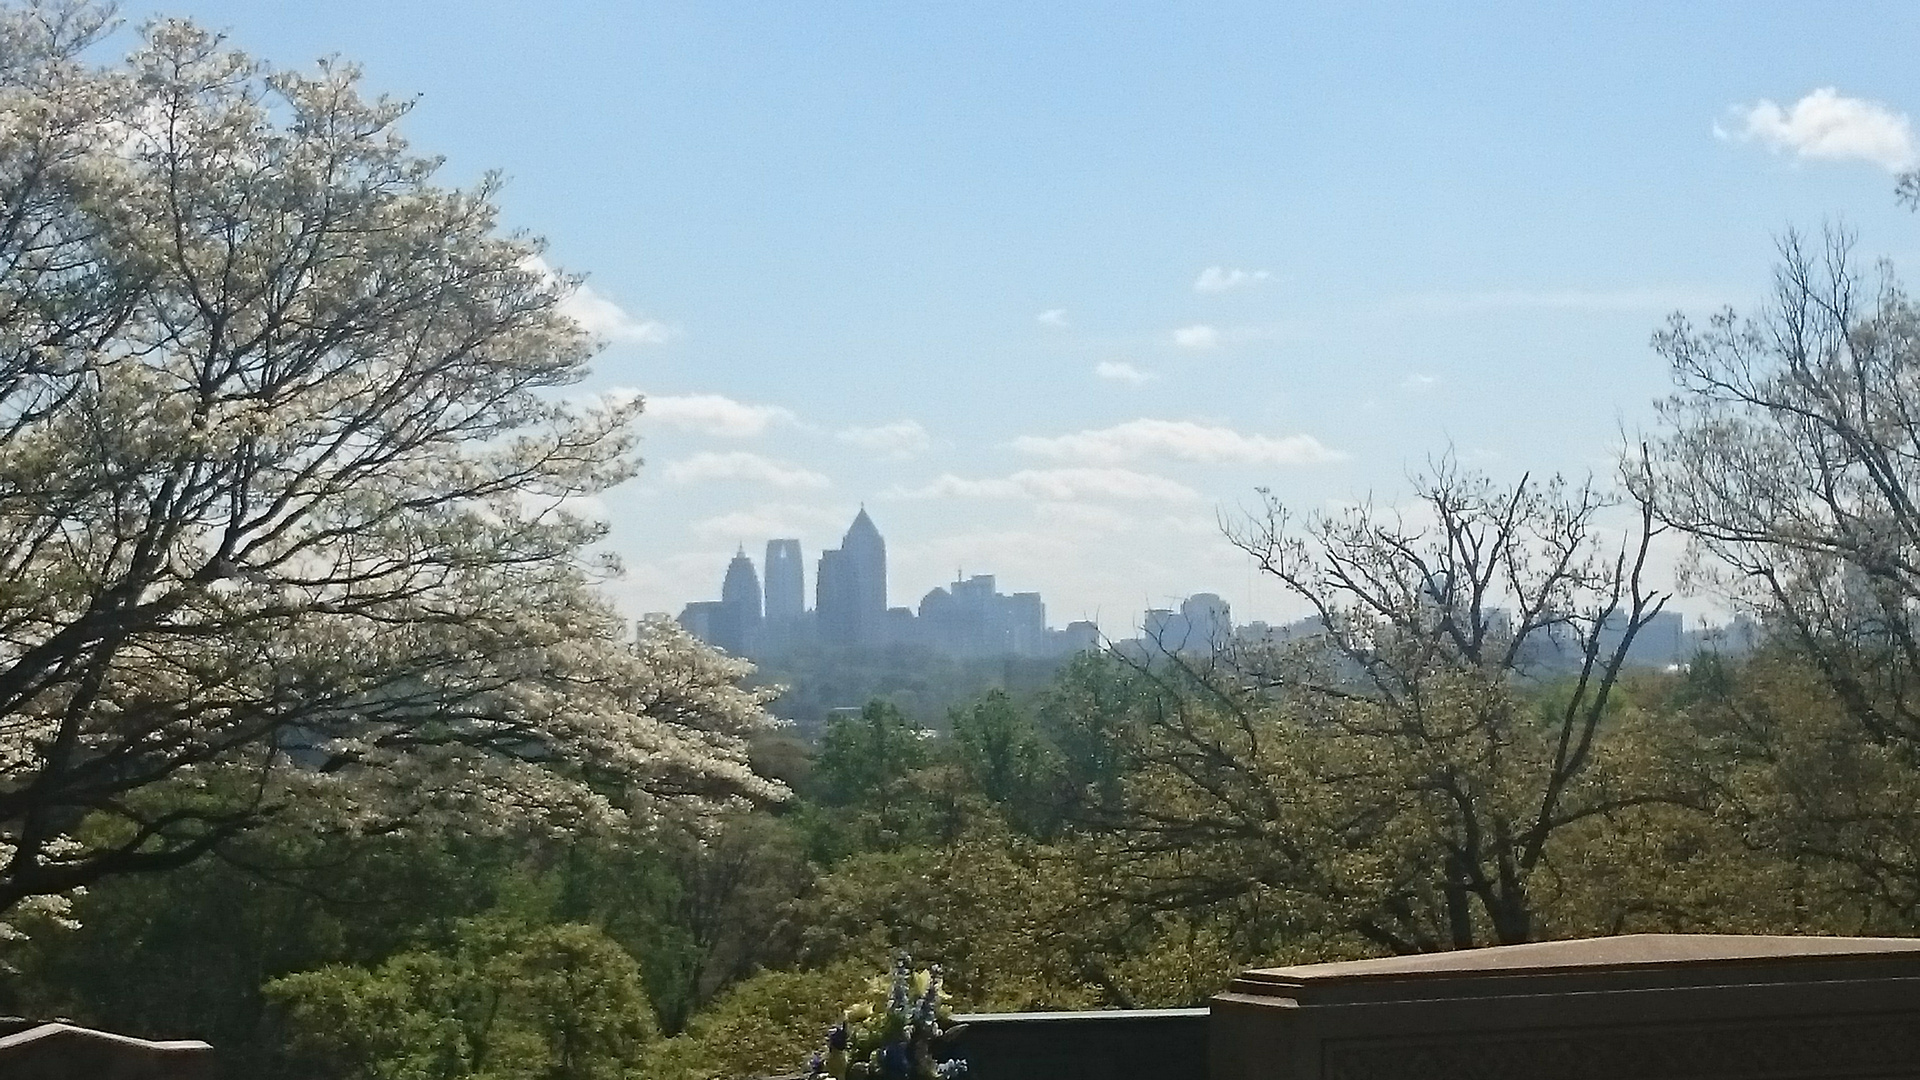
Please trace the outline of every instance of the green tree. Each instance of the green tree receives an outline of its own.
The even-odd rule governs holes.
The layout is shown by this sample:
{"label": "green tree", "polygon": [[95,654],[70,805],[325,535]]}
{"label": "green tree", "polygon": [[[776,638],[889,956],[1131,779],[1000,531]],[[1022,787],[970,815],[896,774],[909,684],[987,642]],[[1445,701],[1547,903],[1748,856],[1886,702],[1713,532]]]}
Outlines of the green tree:
{"label": "green tree", "polygon": [[825,806],[883,805],[912,773],[926,766],[930,759],[924,727],[909,721],[893,704],[878,700],[868,703],[857,717],[842,717],[831,722],[822,737],[812,776],[811,794]]}
{"label": "green tree", "polygon": [[1729,662],[1691,688],[1680,716],[1696,730],[1712,755],[1716,814],[1729,848],[1756,880],[1744,891],[1750,905],[1767,905],[1778,931],[1881,935],[1905,935],[1920,927],[1920,775],[1911,746],[1900,740],[1873,738],[1862,732],[1857,716],[1810,657],[1780,641],[1737,663]]}
{"label": "green tree", "polygon": [[276,1076],[283,1063],[265,1022],[268,1011],[261,987],[273,978],[334,963],[370,965],[407,948],[422,936],[442,936],[458,921],[496,906],[520,854],[499,841],[417,836],[319,837],[293,830],[268,830],[231,842],[212,857],[168,873],[108,878],[74,903],[79,930],[35,935],[7,946],[8,973],[0,976],[0,1010],[26,1016],[66,1016],[93,1026],[149,1038],[203,1037],[219,1048],[221,1068],[234,1077]]}
{"label": "green tree", "polygon": [[394,1080],[621,1080],[636,1066],[656,1031],[635,960],[596,929],[578,924],[532,928],[482,919],[461,922],[447,949],[401,952],[372,969],[335,965],[278,979],[266,986],[268,997],[282,1004],[294,1051],[335,1074]]}
{"label": "green tree", "polygon": [[956,833],[965,811],[960,781],[935,755],[932,732],[911,721],[889,702],[873,701],[856,716],[835,718],[823,734],[806,793],[813,804],[803,816],[803,827],[809,834],[810,853],[815,862],[828,863],[851,852],[890,849]]}
{"label": "green tree", "polygon": [[809,1055],[818,1048],[823,1034],[839,1017],[846,1003],[859,996],[885,961],[846,962],[811,971],[776,971],[762,973],[729,989],[691,1022],[685,1032],[657,1044],[648,1054],[640,1075],[646,1080],[736,1080],[801,1071]]}
{"label": "green tree", "polygon": [[558,878],[553,918],[596,924],[640,961],[649,994],[665,1030],[674,1034],[717,992],[765,967],[778,967],[792,960],[796,945],[787,906],[808,888],[815,872],[805,859],[803,837],[787,819],[744,811],[695,830],[662,830],[640,843],[588,839],[568,843],[553,872]]}
{"label": "green tree", "polygon": [[1012,825],[1033,836],[1051,835],[1060,823],[1062,806],[1059,797],[1062,779],[1058,757],[1028,713],[1022,711],[1004,691],[995,689],[965,708],[952,712],[950,726],[955,751],[971,789],[999,807]]}

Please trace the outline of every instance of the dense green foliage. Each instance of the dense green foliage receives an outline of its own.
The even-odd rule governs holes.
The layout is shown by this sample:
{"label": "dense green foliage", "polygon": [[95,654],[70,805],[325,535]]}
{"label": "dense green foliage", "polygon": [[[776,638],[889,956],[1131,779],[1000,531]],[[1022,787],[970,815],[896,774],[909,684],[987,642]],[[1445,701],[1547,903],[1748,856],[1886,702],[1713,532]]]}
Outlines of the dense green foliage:
{"label": "dense green foliage", "polygon": [[[108,883],[77,902],[80,930],[43,932],[10,946],[0,1005],[143,1033],[211,1038],[235,1076],[412,1078],[614,1076],[686,1080],[796,1068],[844,1003],[900,949],[943,967],[958,1011],[1174,1005],[1201,1003],[1241,966],[1381,952],[1364,924],[1421,865],[1452,819],[1446,807],[1405,799],[1374,805],[1419,757],[1299,724],[1283,698],[1253,694],[1226,711],[1204,680],[1122,657],[1084,657],[1029,707],[991,690],[949,718],[950,733],[930,737],[884,703],[836,721],[813,752],[812,780],[793,804],[705,824],[589,841],[533,833],[480,840],[409,834],[353,839],[266,833],[182,871]],[[1849,736],[1847,711],[1792,650],[1776,647],[1744,659],[1703,654],[1681,673],[1637,672],[1623,680],[1603,726],[1605,786],[1658,785],[1675,798],[1626,802],[1568,825],[1530,898],[1538,938],[1645,930],[1888,933],[1920,932],[1904,860],[1920,843],[1920,774],[1892,748]],[[1213,804],[1200,797],[1190,761],[1167,751],[1165,723],[1182,711],[1217,747]],[[1569,692],[1565,684],[1521,682],[1503,691],[1517,723],[1544,725]],[[1201,821],[1217,829],[1176,859],[1143,855],[1140,836]],[[1264,790],[1288,801],[1238,821],[1208,816]],[[1368,781],[1353,757],[1405,759]],[[1226,734],[1256,731],[1259,754],[1241,751]]]}
{"label": "dense green foliage", "polygon": [[412,950],[391,956],[374,968],[337,964],[284,977],[266,986],[267,998],[282,1005],[291,1048],[299,1066],[319,1073],[376,1077],[380,1080],[444,1080],[538,1076],[561,1080],[619,1080],[636,1064],[656,1032],[634,959],[596,928],[575,923],[530,928],[506,921],[466,920],[457,925],[451,941],[437,950]]}

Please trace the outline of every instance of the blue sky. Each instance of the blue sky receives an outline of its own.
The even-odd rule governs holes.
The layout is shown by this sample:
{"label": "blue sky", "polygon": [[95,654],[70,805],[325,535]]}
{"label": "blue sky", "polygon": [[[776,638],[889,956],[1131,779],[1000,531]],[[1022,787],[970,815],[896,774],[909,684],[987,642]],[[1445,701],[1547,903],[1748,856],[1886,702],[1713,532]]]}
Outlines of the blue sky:
{"label": "blue sky", "polygon": [[551,262],[585,274],[608,342],[594,384],[646,393],[642,477],[605,497],[614,546],[630,569],[614,590],[630,611],[667,610],[714,594],[734,544],[799,535],[810,564],[864,502],[889,540],[891,602],[908,604],[961,569],[1046,594],[1052,623],[1093,615],[1118,636],[1148,607],[1200,589],[1224,594],[1243,618],[1293,612],[1221,538],[1218,525],[1265,485],[1301,509],[1405,492],[1407,471],[1446,447],[1498,477],[1606,469],[1619,429],[1645,423],[1667,376],[1647,341],[1669,311],[1752,306],[1764,294],[1776,233],[1838,219],[1859,232],[1864,255],[1911,263],[1920,223],[1893,202],[1894,173],[1916,163],[1908,113],[1920,108],[1920,9],[1909,5],[1616,4],[1570,16],[1549,5],[1451,4],[1371,13],[1333,4],[826,4],[181,0],[123,5],[128,18],[187,14],[280,67],[335,53],[362,63],[372,87],[419,100],[405,127],[419,150],[444,156],[450,183],[501,170],[507,221],[549,239]]}

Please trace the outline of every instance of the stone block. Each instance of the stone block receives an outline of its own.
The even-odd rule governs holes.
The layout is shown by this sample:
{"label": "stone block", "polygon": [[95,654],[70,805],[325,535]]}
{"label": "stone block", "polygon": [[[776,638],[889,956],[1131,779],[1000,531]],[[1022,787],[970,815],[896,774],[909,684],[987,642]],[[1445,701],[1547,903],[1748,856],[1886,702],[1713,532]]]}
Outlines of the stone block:
{"label": "stone block", "polygon": [[1212,1080],[1894,1080],[1920,1080],[1920,940],[1712,935],[1632,935],[1245,972],[1213,1001],[1209,1026]]}
{"label": "stone block", "polygon": [[60,1023],[46,1023],[0,1037],[0,1076],[8,1080],[211,1080],[214,1074],[212,1048],[203,1041],[151,1041]]}

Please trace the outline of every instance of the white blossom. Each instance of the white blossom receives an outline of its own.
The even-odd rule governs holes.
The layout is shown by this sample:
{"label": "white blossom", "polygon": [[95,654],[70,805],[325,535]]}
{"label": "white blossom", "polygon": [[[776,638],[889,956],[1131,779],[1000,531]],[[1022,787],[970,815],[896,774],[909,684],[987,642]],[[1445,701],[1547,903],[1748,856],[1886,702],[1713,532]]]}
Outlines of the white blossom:
{"label": "white blossom", "polygon": [[637,642],[593,587],[582,553],[607,527],[591,514],[527,512],[530,506],[576,506],[631,474],[633,401],[570,398],[595,345],[564,307],[572,279],[537,270],[538,242],[498,231],[491,178],[467,190],[434,185],[435,161],[411,155],[396,126],[407,106],[359,94],[356,70],[335,62],[309,72],[271,71],[185,21],[154,22],[125,64],[95,70],[83,58],[106,26],[99,7],[50,0],[0,10],[0,356],[0,913],[31,898],[57,916],[61,897],[103,875],[169,867],[266,820],[298,820],[319,828],[647,827],[665,814],[697,814],[782,793],[750,770],[744,740],[772,722],[741,666],[664,624],[647,625]]}

